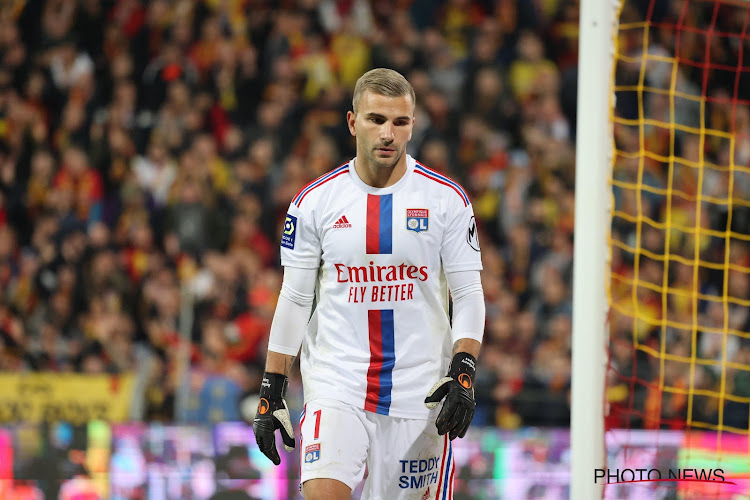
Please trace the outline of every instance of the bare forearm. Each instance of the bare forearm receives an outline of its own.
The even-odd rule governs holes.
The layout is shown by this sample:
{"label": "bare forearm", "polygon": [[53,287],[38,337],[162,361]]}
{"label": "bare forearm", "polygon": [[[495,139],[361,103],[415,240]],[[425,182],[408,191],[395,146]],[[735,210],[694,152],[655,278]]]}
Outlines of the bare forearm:
{"label": "bare forearm", "polygon": [[481,346],[481,343],[473,339],[464,338],[460,339],[454,343],[454,354],[461,352],[465,352],[477,358],[479,354]]}
{"label": "bare forearm", "polygon": [[272,351],[268,351],[267,356],[265,370],[265,372],[282,374],[288,377],[295,358],[294,356],[279,353]]}

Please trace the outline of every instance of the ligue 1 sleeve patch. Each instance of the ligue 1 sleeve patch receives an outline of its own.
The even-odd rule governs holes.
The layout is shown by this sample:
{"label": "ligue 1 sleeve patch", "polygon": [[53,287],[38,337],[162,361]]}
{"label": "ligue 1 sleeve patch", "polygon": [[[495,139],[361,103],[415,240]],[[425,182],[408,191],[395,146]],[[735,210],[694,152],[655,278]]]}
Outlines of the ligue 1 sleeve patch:
{"label": "ligue 1 sleeve patch", "polygon": [[407,229],[418,233],[422,231],[427,231],[429,226],[429,209],[406,209],[406,227]]}
{"label": "ligue 1 sleeve patch", "polygon": [[281,239],[281,246],[290,249],[294,249],[296,234],[297,221],[297,217],[296,217],[287,213],[285,221],[284,228]]}

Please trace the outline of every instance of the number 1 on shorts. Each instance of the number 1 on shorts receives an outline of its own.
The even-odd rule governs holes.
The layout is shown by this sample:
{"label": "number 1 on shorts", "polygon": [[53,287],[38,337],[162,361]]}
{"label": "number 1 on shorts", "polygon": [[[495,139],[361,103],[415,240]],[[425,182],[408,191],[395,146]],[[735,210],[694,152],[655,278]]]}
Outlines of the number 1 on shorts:
{"label": "number 1 on shorts", "polygon": [[316,419],[315,426],[314,434],[314,438],[316,441],[319,437],[320,422],[321,414],[322,410],[318,410],[314,412],[314,414]]}

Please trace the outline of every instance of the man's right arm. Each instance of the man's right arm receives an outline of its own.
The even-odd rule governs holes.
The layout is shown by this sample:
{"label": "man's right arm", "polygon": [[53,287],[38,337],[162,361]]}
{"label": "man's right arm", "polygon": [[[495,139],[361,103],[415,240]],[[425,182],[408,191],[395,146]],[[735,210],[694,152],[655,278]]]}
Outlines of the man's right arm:
{"label": "man's right arm", "polygon": [[266,372],[282,374],[288,377],[292,366],[296,357],[268,350],[265,368]]}
{"label": "man's right arm", "polygon": [[301,346],[310,316],[314,299],[315,284],[317,279],[318,269],[299,268],[286,266],[284,270],[283,281],[270,331],[266,371],[287,375],[290,368]]}
{"label": "man's right arm", "polygon": [[275,444],[275,431],[280,430],[284,446],[287,452],[294,450],[295,441],[293,429],[287,405],[284,399],[290,370],[302,343],[313,304],[315,284],[317,277],[317,269],[285,267],[283,282],[270,333],[265,373],[261,384],[259,405],[253,424],[254,434],[260,450],[277,466],[281,461]]}

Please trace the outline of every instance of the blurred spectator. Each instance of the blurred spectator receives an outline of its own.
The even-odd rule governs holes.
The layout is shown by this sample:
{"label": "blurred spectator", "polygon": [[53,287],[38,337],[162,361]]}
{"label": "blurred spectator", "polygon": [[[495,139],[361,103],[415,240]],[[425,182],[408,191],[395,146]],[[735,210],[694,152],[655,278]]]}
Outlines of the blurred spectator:
{"label": "blurred spectator", "polygon": [[155,206],[161,208],[167,204],[171,186],[177,175],[177,167],[164,144],[159,138],[155,137],[149,145],[146,155],[136,157],[131,165],[138,183],[150,196]]}
{"label": "blurred spectator", "polygon": [[517,50],[519,58],[510,65],[510,84],[516,98],[523,103],[533,96],[556,90],[554,86],[559,71],[553,62],[545,58],[544,46],[537,33],[530,31],[526,31],[520,34],[517,45]]}

